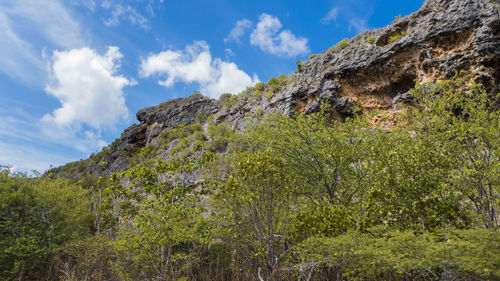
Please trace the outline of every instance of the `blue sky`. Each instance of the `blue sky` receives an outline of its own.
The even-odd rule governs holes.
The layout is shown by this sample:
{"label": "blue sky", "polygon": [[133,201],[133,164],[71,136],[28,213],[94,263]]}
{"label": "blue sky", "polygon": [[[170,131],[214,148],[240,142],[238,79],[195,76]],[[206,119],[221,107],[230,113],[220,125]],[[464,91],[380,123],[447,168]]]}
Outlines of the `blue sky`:
{"label": "blue sky", "polygon": [[0,0],[0,165],[12,165],[16,170],[27,171],[34,169],[42,171],[50,167],[85,158],[119,136],[123,129],[134,123],[136,110],[175,98],[187,96],[196,90],[215,98],[226,92],[237,93],[248,86],[281,74],[289,74],[295,70],[295,60],[306,60],[308,55],[321,52],[343,39],[352,37],[361,31],[386,26],[398,15],[407,15],[415,11],[423,4],[423,0],[396,1],[386,0],[246,1],[214,0],[210,1],[192,0],[175,1],[169,0]]}

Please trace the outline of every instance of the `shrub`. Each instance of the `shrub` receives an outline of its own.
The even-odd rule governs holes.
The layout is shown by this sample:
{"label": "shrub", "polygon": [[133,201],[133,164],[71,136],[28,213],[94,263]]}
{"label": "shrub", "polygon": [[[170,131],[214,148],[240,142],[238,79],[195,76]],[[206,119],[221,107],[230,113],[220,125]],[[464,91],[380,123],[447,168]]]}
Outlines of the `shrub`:
{"label": "shrub", "polygon": [[478,229],[480,230],[449,230],[433,234],[429,233],[421,235],[417,235],[412,232],[404,232],[392,231],[377,235],[377,230],[372,230],[370,234],[363,234],[352,232],[333,238],[312,237],[306,240],[298,246],[295,254],[299,257],[296,263],[297,268],[306,264],[315,272],[313,280],[471,280],[497,280],[500,276],[500,270],[498,259],[492,258],[500,255],[499,247],[500,237],[495,230]]}
{"label": "shrub", "polygon": [[293,231],[292,236],[298,240],[314,235],[335,236],[343,233],[352,228],[357,224],[351,212],[345,208],[341,209],[336,206],[330,206],[326,204],[314,205],[316,204],[304,208],[306,209],[301,210],[294,216],[292,221],[293,225]]}
{"label": "shrub", "polygon": [[339,41],[336,45],[331,47],[329,50],[329,51],[334,52],[339,51],[345,48],[349,45],[349,39],[345,38],[343,40]]}
{"label": "shrub", "polygon": [[220,152],[225,150],[233,134],[232,130],[225,124],[221,123],[219,124],[211,124],[208,128],[208,132],[210,140],[207,146],[208,150],[214,152]]}
{"label": "shrub", "polygon": [[280,80],[273,77],[268,81],[268,84],[271,88],[271,93],[268,93],[270,94],[265,96],[268,97],[272,96],[272,93],[275,93],[279,91],[285,84],[284,80]]}
{"label": "shrub", "polygon": [[265,89],[266,85],[266,83],[264,82],[260,82],[256,84],[255,83],[254,89],[257,91],[263,91]]}
{"label": "shrub", "polygon": [[302,70],[302,66],[303,66],[301,61],[299,60],[296,61],[297,67],[297,72],[301,72]]}
{"label": "shrub", "polygon": [[232,94],[230,93],[224,93],[220,95],[219,99],[220,101],[224,101],[232,97]]}
{"label": "shrub", "polygon": [[407,34],[407,31],[406,30],[402,30],[404,31],[397,32],[391,35],[388,40],[388,44],[390,44],[396,41],[403,36]]}
{"label": "shrub", "polygon": [[339,50],[343,49],[349,45],[349,39],[345,38],[336,44],[338,50],[339,48]]}
{"label": "shrub", "polygon": [[367,43],[372,44],[374,44],[377,38],[375,35],[370,35],[367,39]]}

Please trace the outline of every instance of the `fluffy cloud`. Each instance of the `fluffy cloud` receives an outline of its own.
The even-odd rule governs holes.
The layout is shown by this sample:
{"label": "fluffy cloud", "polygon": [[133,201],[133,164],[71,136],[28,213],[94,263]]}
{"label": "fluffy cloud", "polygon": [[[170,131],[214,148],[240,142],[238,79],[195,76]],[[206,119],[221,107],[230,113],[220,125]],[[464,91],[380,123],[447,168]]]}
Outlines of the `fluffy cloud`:
{"label": "fluffy cloud", "polygon": [[202,93],[212,97],[217,97],[221,94],[226,92],[237,93],[243,90],[248,86],[255,84],[259,81],[255,74],[253,78],[237,67],[236,63],[222,61],[218,58],[212,59],[209,47],[205,41],[198,41],[186,47],[184,51],[178,50],[169,50],[154,54],[143,60],[140,67],[140,72],[143,77],[157,76],[160,77],[158,83],[163,86],[168,87],[173,85],[177,82],[191,83],[196,82],[201,86]]}
{"label": "fluffy cloud", "polygon": [[230,32],[228,36],[224,39],[224,42],[233,42],[231,41],[239,42],[240,39],[252,25],[251,21],[247,19],[238,20],[235,26]]}
{"label": "fluffy cloud", "polygon": [[[45,65],[41,51],[43,46],[59,48],[72,48],[84,46],[84,42],[80,25],[74,18],[65,6],[61,0],[44,1],[34,0],[2,0],[0,3],[0,71],[11,77],[34,83],[42,79],[39,77],[44,77],[45,69]],[[35,42],[43,42],[43,45],[37,43]],[[25,27],[29,26],[29,30]]]}
{"label": "fluffy cloud", "polygon": [[112,128],[121,120],[127,117],[128,113],[122,88],[136,83],[116,73],[122,56],[117,47],[109,47],[105,55],[100,55],[94,50],[88,48],[74,49],[62,52],[54,51],[51,73],[54,80],[54,84],[46,87],[46,92],[60,101],[61,107],[46,115],[42,119],[45,130],[53,138],[57,136],[62,140],[78,134],[82,140],[76,145],[79,150],[86,151],[90,148],[100,147],[105,143],[100,139],[100,129],[105,128]]}
{"label": "fluffy cloud", "polygon": [[120,4],[115,4],[110,1],[103,1],[101,7],[110,10],[111,14],[109,18],[104,19],[103,22],[106,26],[110,27],[111,26],[118,26],[121,20],[125,20],[129,21],[133,25],[137,25],[145,30],[149,30],[151,28],[149,24],[148,19],[137,11],[136,9],[129,5],[125,6]]}
{"label": "fluffy cloud", "polygon": [[331,22],[332,21],[336,20],[337,17],[339,12],[338,8],[333,8],[321,19],[321,23],[323,24],[327,24]]}
{"label": "fluffy cloud", "polygon": [[278,18],[267,14],[262,14],[259,18],[257,25],[250,36],[252,45],[258,46],[262,50],[272,54],[281,56],[285,55],[291,57],[310,52],[310,51],[307,45],[308,40],[303,37],[297,37],[289,30],[283,30],[280,32],[282,25]]}

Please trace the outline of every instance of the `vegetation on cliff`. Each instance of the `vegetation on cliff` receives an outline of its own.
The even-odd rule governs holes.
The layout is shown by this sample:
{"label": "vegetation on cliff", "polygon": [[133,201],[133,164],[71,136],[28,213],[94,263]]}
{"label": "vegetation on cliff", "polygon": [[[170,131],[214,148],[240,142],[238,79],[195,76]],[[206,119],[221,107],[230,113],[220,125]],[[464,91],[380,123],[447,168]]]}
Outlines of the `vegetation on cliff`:
{"label": "vegetation on cliff", "polygon": [[433,84],[419,85],[411,91],[414,103],[402,106],[393,118],[397,125],[389,131],[370,124],[371,117],[378,112],[359,112],[342,122],[336,119],[329,104],[324,104],[319,112],[309,115],[257,114],[245,130],[233,131],[224,124],[202,121],[162,132],[156,141],[137,152],[128,170],[112,174],[109,178],[87,175],[76,181],[46,178],[31,178],[4,170],[0,174],[1,211],[0,276],[2,280],[399,280],[491,280],[500,278],[498,221],[500,200],[499,131],[500,115],[497,109],[500,97],[471,82],[469,74],[461,74],[452,79]]}

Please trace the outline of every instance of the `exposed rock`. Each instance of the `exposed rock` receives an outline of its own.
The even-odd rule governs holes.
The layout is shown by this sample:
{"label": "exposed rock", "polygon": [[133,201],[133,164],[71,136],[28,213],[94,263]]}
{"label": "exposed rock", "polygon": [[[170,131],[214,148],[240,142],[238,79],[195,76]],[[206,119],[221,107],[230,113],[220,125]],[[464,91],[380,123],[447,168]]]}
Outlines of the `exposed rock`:
{"label": "exposed rock", "polygon": [[[302,63],[301,71],[293,74],[289,78],[290,83],[271,98],[263,98],[256,101],[251,106],[246,102],[237,102],[229,109],[223,108],[218,113],[217,119],[231,122],[234,128],[241,128],[240,124],[244,118],[258,109],[289,114],[293,111],[310,113],[316,111],[322,102],[329,102],[341,109],[340,116],[351,113],[346,108],[347,100],[334,101],[346,97],[366,109],[391,110],[394,98],[401,93],[405,93],[415,86],[415,82],[424,83],[451,76],[458,70],[471,70],[477,73],[476,81],[486,85],[491,91],[498,91],[500,78],[500,6],[497,1],[479,0],[429,0],[416,13],[396,20],[393,24],[387,27],[362,33],[350,40],[345,48],[333,48],[318,55],[308,61]],[[375,44],[368,43],[368,37],[376,38]]]}
{"label": "exposed rock", "polygon": [[148,144],[165,129],[195,122],[199,117],[213,115],[215,122],[228,122],[234,130],[244,128],[253,114],[260,111],[290,114],[294,112],[310,114],[318,111],[323,103],[330,103],[339,119],[352,114],[353,105],[357,104],[368,111],[373,109],[391,111],[397,102],[412,102],[412,97],[409,91],[417,83],[426,83],[449,77],[459,70],[469,70],[475,73],[475,81],[483,84],[491,91],[499,91],[500,73],[500,8],[499,1],[487,0],[428,0],[418,11],[406,17],[396,19],[390,26],[362,33],[351,39],[347,45],[334,47],[301,64],[300,71],[292,74],[287,78],[284,86],[276,92],[270,90],[271,96],[249,89],[235,98],[226,97],[220,102],[197,94],[184,99],[175,99],[157,106],[142,109],[136,114],[141,125],[132,125],[121,136],[120,143],[110,155],[106,156],[107,165],[95,169],[103,171],[117,171],[125,169],[127,165],[127,153],[133,153]]}
{"label": "exposed rock", "polygon": [[398,103],[405,103],[409,104],[413,102],[414,102],[414,97],[412,93],[410,92],[405,92],[407,93],[402,93],[398,94],[394,97],[392,101],[392,105],[394,105]]}

